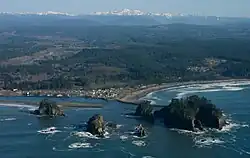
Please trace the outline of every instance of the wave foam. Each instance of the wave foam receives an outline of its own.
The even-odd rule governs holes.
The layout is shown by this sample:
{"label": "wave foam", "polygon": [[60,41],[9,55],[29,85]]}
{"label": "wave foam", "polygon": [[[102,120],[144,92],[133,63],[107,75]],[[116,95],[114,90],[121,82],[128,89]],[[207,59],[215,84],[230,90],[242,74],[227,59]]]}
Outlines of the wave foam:
{"label": "wave foam", "polygon": [[14,107],[22,109],[27,109],[31,111],[31,110],[35,110],[36,108],[36,106],[29,105],[15,104],[1,103],[0,104],[1,106]]}
{"label": "wave foam", "polygon": [[59,149],[55,147],[53,147],[52,150],[55,151],[63,152],[67,151],[71,151],[73,149]]}
{"label": "wave foam", "polygon": [[96,136],[91,134],[92,133],[86,132],[76,132],[73,134],[79,137],[83,137],[93,139],[98,139],[100,138]]}
{"label": "wave foam", "polygon": [[38,133],[45,134],[54,134],[62,131],[56,129],[56,127],[51,127],[41,130],[37,131]]}
{"label": "wave foam", "polygon": [[[223,130],[213,129],[205,129],[205,131],[201,131],[195,132],[186,130],[176,129],[172,129],[170,130],[175,131],[181,134],[185,134],[192,137],[196,147],[200,147],[198,148],[205,147],[209,147],[215,144],[222,144],[226,143],[223,140],[223,136],[224,135],[212,137],[217,133],[218,135],[218,133],[231,135],[231,133],[234,129],[235,130],[242,128],[249,128],[249,125],[245,124],[236,123],[231,120],[229,120],[228,125],[225,126],[221,129]],[[230,141],[235,142],[234,137],[233,138],[227,141],[228,142]]]}
{"label": "wave foam", "polygon": [[[79,137],[83,137],[91,139],[99,139],[101,138],[88,132],[74,132],[74,136],[75,135]],[[105,138],[107,138],[105,139],[110,138],[109,135],[110,134],[106,131],[105,130],[104,137]]]}
{"label": "wave foam", "polygon": [[133,144],[137,146],[141,146],[140,147],[146,146],[146,143],[145,142],[140,140],[141,141],[132,141],[132,145]]}
{"label": "wave foam", "polygon": [[242,124],[231,122],[229,122],[229,124],[224,126],[221,130],[217,130],[215,131],[223,133],[232,131],[232,129],[247,128],[250,126],[246,124]]}
{"label": "wave foam", "polygon": [[125,125],[118,124],[116,125],[117,129],[119,129],[123,126]]}
{"label": "wave foam", "polygon": [[147,138],[147,136],[141,137],[134,135],[133,134],[133,138],[139,139],[143,139]]}
{"label": "wave foam", "polygon": [[128,139],[128,136],[124,135],[123,135],[119,137],[121,138],[120,139],[123,141]]}
{"label": "wave foam", "polygon": [[195,131],[197,132],[187,130],[179,129],[177,129],[173,128],[169,130],[174,131],[175,131],[180,134],[185,134],[196,135],[200,135],[205,134],[205,131]]}
{"label": "wave foam", "polygon": [[239,91],[243,90],[248,87],[238,87],[241,86],[248,86],[250,85],[250,81],[215,81],[211,83],[192,83],[185,85],[179,85],[177,84],[172,86],[158,91],[152,92],[147,95],[143,98],[141,99],[156,101],[160,99],[156,97],[158,96],[154,96],[155,93],[160,91],[164,91],[179,92],[179,94],[177,94],[176,98],[180,98],[185,96],[188,94],[203,92],[207,92],[226,91]]}
{"label": "wave foam", "polygon": [[144,100],[151,101],[151,104],[156,104],[156,100],[157,101],[163,100],[162,99],[156,96],[154,96],[154,93],[156,92],[152,92],[148,94],[144,97],[139,100]]}
{"label": "wave foam", "polygon": [[17,119],[15,118],[6,118],[4,119],[0,119],[0,121],[3,121],[1,122],[6,121],[15,121]]}
{"label": "wave foam", "polygon": [[225,142],[217,138],[207,137],[201,138],[201,139],[198,137],[194,139],[195,143],[195,146],[200,147],[206,147],[210,146],[214,144],[221,144],[225,143]]}
{"label": "wave foam", "polygon": [[141,158],[154,158],[156,157],[150,156],[144,156]]}
{"label": "wave foam", "polygon": [[70,149],[74,149],[87,148],[92,148],[91,144],[89,143],[82,143],[79,142],[71,144],[68,146]]}
{"label": "wave foam", "polygon": [[[215,92],[222,91],[239,91],[243,90],[248,87],[238,87],[241,86],[245,86],[250,85],[250,81],[229,81],[221,82],[221,84],[218,80],[218,83],[196,83],[188,85],[184,85],[168,88],[164,89],[164,91],[167,91],[178,92],[176,98],[182,98],[186,96],[187,95],[195,93]],[[153,92],[146,96],[147,99],[157,101],[157,97],[153,95],[155,93]]]}
{"label": "wave foam", "polygon": [[142,118],[140,116],[130,115],[121,115],[124,116],[127,118]]}
{"label": "wave foam", "polygon": [[223,88],[213,89],[190,89],[178,91],[179,92],[181,92],[176,95],[176,98],[182,98],[188,95],[196,93],[203,93],[212,92],[227,91],[240,91],[244,89],[245,88],[237,87],[221,87]]}

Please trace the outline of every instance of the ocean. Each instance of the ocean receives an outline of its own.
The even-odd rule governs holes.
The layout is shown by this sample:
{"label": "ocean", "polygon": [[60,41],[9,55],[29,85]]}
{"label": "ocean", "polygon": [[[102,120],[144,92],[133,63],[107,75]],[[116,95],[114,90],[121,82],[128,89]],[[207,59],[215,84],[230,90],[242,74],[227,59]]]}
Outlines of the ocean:
{"label": "ocean", "polygon": [[[220,108],[222,108],[225,114],[230,119],[230,124],[220,131],[216,130],[208,129],[204,132],[198,132],[196,133],[183,130],[171,129],[165,128],[162,122],[156,122],[154,125],[132,117],[127,116],[126,113],[132,112],[137,108],[133,105],[124,104],[113,101],[106,102],[102,100],[78,98],[64,98],[64,101],[79,101],[100,103],[104,104],[104,108],[100,109],[84,108],[65,108],[66,117],[48,118],[34,116],[27,113],[27,110],[33,110],[35,107],[22,105],[6,105],[0,106],[0,158],[42,158],[46,157],[61,158],[76,158],[80,157],[91,158],[164,158],[202,158],[250,158],[250,87],[248,82],[227,82],[229,83],[206,84],[202,84],[174,87],[148,94],[144,99],[152,100],[152,104],[167,105],[172,98],[177,98],[184,97],[188,95],[196,94],[200,96],[204,96],[211,100]],[[100,139],[84,131],[84,129],[76,128],[79,125],[83,125],[93,114],[102,114],[105,120],[119,124],[119,129],[112,131],[108,131],[105,138]],[[133,136],[131,132],[137,124],[142,124],[148,131],[148,136],[144,138],[138,138]],[[17,100],[40,100],[43,98],[29,97],[1,97],[0,99]],[[52,132],[48,129],[54,129]]]}

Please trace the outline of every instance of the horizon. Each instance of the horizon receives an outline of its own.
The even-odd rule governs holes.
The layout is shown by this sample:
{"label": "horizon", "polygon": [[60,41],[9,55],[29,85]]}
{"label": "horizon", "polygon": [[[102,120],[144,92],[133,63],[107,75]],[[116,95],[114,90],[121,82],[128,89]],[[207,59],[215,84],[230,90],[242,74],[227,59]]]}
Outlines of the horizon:
{"label": "horizon", "polygon": [[[122,9],[118,9],[105,11],[96,11],[88,13],[83,13],[75,14],[68,12],[55,11],[51,10],[39,12],[1,12],[0,10],[0,14],[18,14],[22,15],[29,14],[47,15],[51,14],[58,15],[63,14],[61,15],[72,16],[76,16],[93,15],[100,15],[95,13],[105,13],[109,12],[122,11],[127,9],[131,11],[135,11],[136,10],[140,11],[144,13],[160,13],[158,14],[166,13],[166,14],[168,13],[173,16],[195,16],[214,17],[212,16],[220,18],[218,17],[224,18],[222,17],[229,18],[250,18],[250,16],[226,16],[208,15],[203,15],[196,13],[191,14],[187,13],[185,14],[181,13],[163,12],[150,12],[137,9],[132,9],[126,8]],[[135,16],[133,15],[123,15],[126,16]],[[100,16],[102,16],[101,14]],[[119,16],[118,14],[117,16]]]}
{"label": "horizon", "polygon": [[139,10],[144,12],[163,13],[179,14],[190,15],[209,16],[230,17],[246,17],[250,18],[250,10],[248,9],[250,5],[250,1],[246,0],[241,0],[241,2],[234,0],[219,0],[221,1],[212,0],[208,2],[204,0],[159,0],[155,1],[149,0],[139,0],[135,1],[129,0],[125,1],[119,0],[105,0],[107,1],[93,0],[89,1],[85,0],[42,0],[21,0],[23,1],[15,0],[1,0],[0,12],[19,13],[31,13],[46,12],[51,11],[56,12],[67,13],[76,15],[85,14],[90,14],[96,12],[105,12],[117,10],[119,11],[125,9],[135,10]]}

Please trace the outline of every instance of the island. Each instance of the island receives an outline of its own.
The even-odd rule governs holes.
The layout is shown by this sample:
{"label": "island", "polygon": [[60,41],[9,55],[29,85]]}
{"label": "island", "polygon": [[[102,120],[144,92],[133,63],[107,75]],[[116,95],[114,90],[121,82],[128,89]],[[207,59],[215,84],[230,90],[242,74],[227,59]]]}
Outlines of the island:
{"label": "island", "polygon": [[159,110],[153,110],[154,106],[149,104],[151,102],[143,102],[139,104],[134,115],[139,116],[143,118],[152,122],[158,119],[163,120],[166,127],[170,128],[174,128],[187,130],[194,131],[202,130],[205,128],[215,128],[221,130],[227,123],[226,119],[221,109],[217,108],[211,101],[204,97],[200,97],[196,95],[193,95],[188,97],[179,99],[172,99],[170,104],[166,106]]}
{"label": "island", "polygon": [[39,108],[31,112],[31,114],[33,114],[43,116],[55,117],[56,116],[65,116],[64,112],[61,109],[56,103],[56,102],[51,100],[45,99],[43,100],[39,103]]}

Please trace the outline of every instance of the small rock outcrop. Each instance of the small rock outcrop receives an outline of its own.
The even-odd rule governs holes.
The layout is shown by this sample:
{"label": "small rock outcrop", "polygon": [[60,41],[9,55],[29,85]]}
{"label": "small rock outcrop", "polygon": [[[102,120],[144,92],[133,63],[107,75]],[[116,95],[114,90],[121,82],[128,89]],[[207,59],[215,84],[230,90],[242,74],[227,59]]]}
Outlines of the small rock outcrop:
{"label": "small rock outcrop", "polygon": [[167,127],[172,128],[176,128],[195,131],[196,130],[203,130],[203,127],[213,128],[220,129],[226,124],[226,121],[222,114],[222,110],[217,108],[213,103],[212,105],[211,101],[210,101],[203,97],[198,97],[197,95],[193,95],[184,99],[172,99],[171,103],[167,106],[158,111],[154,111],[154,117],[157,118],[162,118],[164,121],[164,123]]}
{"label": "small rock outcrop", "polygon": [[154,118],[153,107],[150,103],[150,102],[145,101],[145,102],[140,103],[136,109],[136,112],[133,114],[136,116],[140,116],[144,119],[151,122],[154,122]]}
{"label": "small rock outcrop", "polygon": [[140,124],[140,125],[135,128],[135,133],[134,134],[138,137],[145,137],[146,135],[146,131],[144,127]]}
{"label": "small rock outcrop", "polygon": [[96,135],[102,137],[104,137],[105,129],[105,123],[102,115],[97,114],[93,116],[88,120],[87,125],[87,132],[92,133],[90,134]]}
{"label": "small rock outcrop", "polygon": [[57,106],[56,102],[46,99],[42,100],[39,104],[39,108],[33,112],[33,114],[40,115],[44,115],[52,117],[57,116],[65,116],[64,112],[61,110],[59,106]]}

